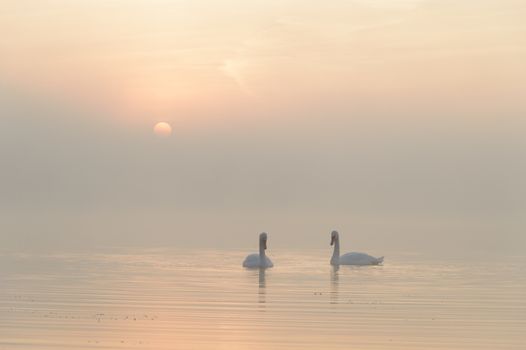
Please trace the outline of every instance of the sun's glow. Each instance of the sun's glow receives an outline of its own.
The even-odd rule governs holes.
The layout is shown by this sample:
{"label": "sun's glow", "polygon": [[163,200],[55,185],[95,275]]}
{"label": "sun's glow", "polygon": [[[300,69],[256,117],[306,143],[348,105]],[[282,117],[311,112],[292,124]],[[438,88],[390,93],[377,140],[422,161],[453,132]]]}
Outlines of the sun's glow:
{"label": "sun's glow", "polygon": [[159,122],[154,126],[153,130],[156,135],[162,137],[167,137],[171,135],[172,133],[172,129],[171,125],[165,122]]}

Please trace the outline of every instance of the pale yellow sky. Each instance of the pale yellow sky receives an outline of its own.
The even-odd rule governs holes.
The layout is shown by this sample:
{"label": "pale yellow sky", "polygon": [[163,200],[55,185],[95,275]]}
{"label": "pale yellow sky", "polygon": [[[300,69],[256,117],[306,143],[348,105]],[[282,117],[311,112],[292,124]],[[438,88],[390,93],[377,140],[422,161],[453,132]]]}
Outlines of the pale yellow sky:
{"label": "pale yellow sky", "polygon": [[[333,228],[353,233],[360,247],[436,247],[464,247],[516,249],[525,243],[526,171],[526,3],[522,0],[396,0],[322,1],[290,0],[271,1],[65,0],[3,0],[0,9],[0,246],[45,246],[94,243],[189,244],[202,244],[197,232],[205,232],[208,244],[230,247],[252,243],[254,232],[269,231],[278,247],[302,240],[303,245],[317,246]],[[173,128],[172,136],[161,139],[153,135],[152,128],[157,121],[170,122]]]}
{"label": "pale yellow sky", "polygon": [[[345,1],[103,1],[22,1],[3,1],[0,13],[0,30],[4,33],[0,42],[0,71],[7,83],[40,94],[78,99],[80,104],[89,103],[111,110],[114,116],[150,123],[162,114],[165,119],[182,120],[182,115],[194,114],[199,119],[217,109],[238,110],[248,103],[265,107],[301,104],[303,100],[332,98],[350,104],[380,99],[401,109],[413,100],[434,109],[437,99],[470,110],[513,104],[525,92],[526,28],[526,7],[522,1],[506,0],[458,1],[427,1],[423,0],[391,1],[373,0]],[[461,90],[466,97],[459,101],[457,90]],[[523,105],[509,106],[524,111]]]}

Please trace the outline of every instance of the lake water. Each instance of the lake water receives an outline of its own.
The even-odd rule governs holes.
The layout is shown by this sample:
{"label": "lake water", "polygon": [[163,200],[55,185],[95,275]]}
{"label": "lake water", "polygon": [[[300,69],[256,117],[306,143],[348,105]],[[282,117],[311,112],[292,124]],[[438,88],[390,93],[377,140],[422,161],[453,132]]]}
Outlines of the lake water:
{"label": "lake water", "polygon": [[384,266],[364,267],[340,267],[337,271],[327,264],[331,251],[323,250],[301,251],[268,251],[276,267],[266,271],[242,269],[240,264],[247,252],[233,251],[143,250],[78,254],[35,255],[6,253],[0,255],[0,349],[340,349],[526,349],[526,257],[507,257],[482,259],[446,260],[406,254],[387,255]]}

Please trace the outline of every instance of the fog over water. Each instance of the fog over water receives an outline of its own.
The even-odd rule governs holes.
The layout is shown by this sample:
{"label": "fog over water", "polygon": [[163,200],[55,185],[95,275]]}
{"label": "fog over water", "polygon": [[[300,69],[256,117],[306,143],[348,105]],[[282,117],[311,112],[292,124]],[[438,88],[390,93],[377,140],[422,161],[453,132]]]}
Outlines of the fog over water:
{"label": "fog over water", "polygon": [[454,120],[413,120],[410,127],[402,127],[392,120],[379,124],[360,115],[349,120],[329,112],[305,111],[309,116],[305,122],[298,116],[295,123],[236,121],[207,130],[177,128],[170,139],[156,138],[148,126],[141,130],[132,130],[86,112],[65,111],[48,103],[18,103],[4,92],[3,115],[1,120],[2,194],[0,198],[2,247],[60,248],[106,245],[160,245],[238,248],[251,245],[259,231],[268,230],[276,246],[313,247],[327,244],[329,231],[335,227],[343,232],[347,244],[386,249],[427,251],[435,249],[487,251],[491,250],[520,251],[524,243],[526,192],[524,128],[518,123],[501,124],[496,121],[459,123]]}
{"label": "fog over water", "polygon": [[[113,246],[250,248],[259,232],[268,231],[275,247],[304,248],[325,247],[330,229],[340,230],[349,249],[374,249],[385,255],[392,251],[463,254],[522,253],[526,243],[526,130],[525,9],[521,1],[448,2],[434,1],[337,1],[331,5],[314,1],[246,2],[234,0],[225,3],[207,2],[69,2],[7,1],[0,12],[0,29],[9,34],[0,41],[0,248],[7,250],[63,250]],[[166,121],[174,127],[172,137],[156,138],[151,128],[159,121]]]}

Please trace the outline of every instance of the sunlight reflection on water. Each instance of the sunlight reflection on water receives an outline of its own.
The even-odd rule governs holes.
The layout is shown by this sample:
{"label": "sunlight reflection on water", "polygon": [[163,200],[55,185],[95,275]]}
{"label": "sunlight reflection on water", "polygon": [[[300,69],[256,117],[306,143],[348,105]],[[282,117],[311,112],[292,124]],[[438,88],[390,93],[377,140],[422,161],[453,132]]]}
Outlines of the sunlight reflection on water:
{"label": "sunlight reflection on water", "polygon": [[332,268],[328,263],[328,252],[320,250],[272,253],[275,268],[265,270],[241,268],[244,252],[232,251],[192,251],[146,250],[115,253],[43,255],[0,254],[0,349],[90,349],[94,348],[119,349],[306,349],[523,349],[526,342],[525,258],[506,258],[493,263],[471,261],[440,261],[405,255],[387,256],[385,266]]}

